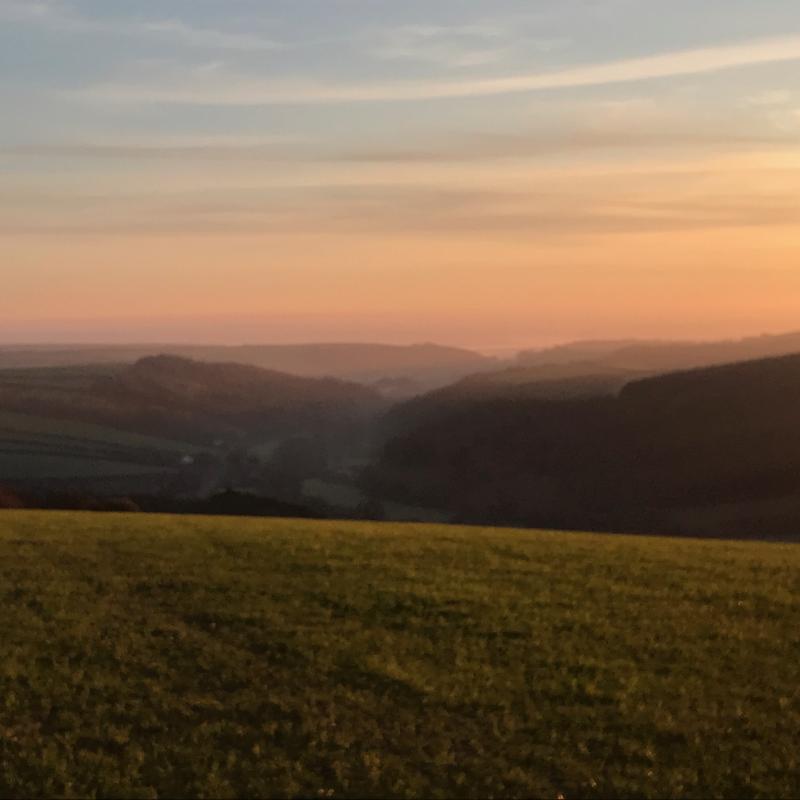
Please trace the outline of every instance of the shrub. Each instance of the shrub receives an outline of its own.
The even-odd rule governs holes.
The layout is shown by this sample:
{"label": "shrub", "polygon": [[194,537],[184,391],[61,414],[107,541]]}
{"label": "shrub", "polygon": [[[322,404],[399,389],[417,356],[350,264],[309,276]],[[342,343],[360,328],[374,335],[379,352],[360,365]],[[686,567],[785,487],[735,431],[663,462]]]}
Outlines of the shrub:
{"label": "shrub", "polygon": [[17,509],[24,508],[25,504],[19,496],[10,490],[0,487],[0,509]]}

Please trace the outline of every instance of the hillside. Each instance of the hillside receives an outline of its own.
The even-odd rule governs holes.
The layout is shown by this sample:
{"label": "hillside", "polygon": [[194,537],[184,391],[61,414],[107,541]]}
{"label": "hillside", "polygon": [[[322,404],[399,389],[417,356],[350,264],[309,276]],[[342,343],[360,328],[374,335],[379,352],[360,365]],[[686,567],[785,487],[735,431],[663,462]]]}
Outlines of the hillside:
{"label": "hillside", "polygon": [[146,358],[132,365],[0,370],[0,484],[43,497],[64,491],[116,496],[151,495],[203,497],[234,487],[303,506],[302,481],[324,475],[327,469],[359,456],[369,445],[373,421],[387,403],[373,389],[334,379],[304,378],[243,365],[201,363],[169,356]]}
{"label": "hillside", "polygon": [[130,366],[0,371],[0,409],[61,419],[101,422],[128,430],[169,435],[188,441],[202,441],[255,428],[265,435],[357,419],[380,408],[381,402],[377,393],[357,384],[330,379],[303,378],[240,364],[209,364],[171,356],[158,356],[143,359]]}
{"label": "hillside", "polygon": [[7,588],[0,612],[0,731],[0,796],[15,796],[592,797],[792,797],[800,791],[795,739],[800,720],[796,675],[800,551],[796,547],[431,526],[0,512],[0,584]]}
{"label": "hillside", "polygon": [[526,367],[512,367],[468,376],[450,385],[398,403],[387,412],[381,427],[383,437],[388,438],[423,425],[433,424],[438,418],[446,420],[460,409],[480,404],[537,401],[561,401],[614,396],[627,384],[640,376],[638,372],[595,365],[587,362],[577,362]]}
{"label": "hillside", "polygon": [[617,369],[641,372],[660,373],[800,353],[800,331],[786,334],[751,337],[741,339],[704,342],[637,341],[633,340],[575,342],[547,349],[526,351],[519,354],[517,361],[519,366],[526,367],[560,364],[591,363],[598,369],[602,366],[608,369]]}
{"label": "hillside", "polygon": [[129,364],[150,356],[168,355],[204,362],[220,363],[225,362],[236,363],[308,377],[332,377],[385,387],[389,396],[408,396],[446,384],[472,373],[494,368],[495,360],[468,350],[431,344],[400,346],[373,344],[340,344],[197,346],[167,344],[155,345],[84,345],[17,347],[0,347],[0,369],[77,366],[89,364]]}
{"label": "hillside", "polygon": [[515,391],[439,393],[407,403],[390,413],[394,426],[372,478],[376,493],[441,509],[467,521],[637,531],[683,532],[694,535],[768,536],[798,540],[800,530],[800,355],[696,370],[629,382],[618,395],[551,398]]}

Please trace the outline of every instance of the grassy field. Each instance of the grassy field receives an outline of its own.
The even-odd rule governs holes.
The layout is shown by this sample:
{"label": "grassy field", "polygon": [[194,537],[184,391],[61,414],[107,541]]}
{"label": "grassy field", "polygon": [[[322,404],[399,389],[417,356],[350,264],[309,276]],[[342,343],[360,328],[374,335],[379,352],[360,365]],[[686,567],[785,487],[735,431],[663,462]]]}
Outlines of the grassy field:
{"label": "grassy field", "polygon": [[204,449],[189,443],[148,436],[98,425],[69,420],[57,419],[0,411],[0,439],[5,440],[19,439],[44,446],[49,444],[67,446],[71,444],[81,444],[149,451],[167,452],[175,454],[198,454]]}
{"label": "grassy field", "polygon": [[0,796],[207,797],[248,796],[361,797],[797,797],[800,793],[800,682],[800,547],[789,545],[712,542],[384,524],[3,512],[0,523]]}
{"label": "grassy field", "polygon": [[107,427],[0,411],[0,478],[8,480],[73,479],[165,474],[177,467],[182,457],[197,455],[202,450],[190,444],[140,435]]}

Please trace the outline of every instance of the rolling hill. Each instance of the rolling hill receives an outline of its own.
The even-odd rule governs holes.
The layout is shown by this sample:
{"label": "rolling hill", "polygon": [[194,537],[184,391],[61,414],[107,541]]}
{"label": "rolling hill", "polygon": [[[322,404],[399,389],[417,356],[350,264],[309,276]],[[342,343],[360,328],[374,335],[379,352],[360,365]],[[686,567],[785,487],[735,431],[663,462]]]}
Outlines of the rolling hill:
{"label": "rolling hill", "polygon": [[142,359],[134,364],[115,367],[64,368],[0,371],[0,409],[60,419],[99,422],[127,430],[168,435],[186,441],[203,441],[224,435],[231,436],[256,429],[265,437],[276,432],[290,432],[358,420],[378,410],[383,404],[377,393],[360,385],[332,379],[305,378],[238,364],[211,364],[170,356],[157,356]]}
{"label": "rolling hill", "polygon": [[526,367],[510,367],[495,371],[471,375],[449,385],[398,403],[388,410],[381,424],[382,435],[384,439],[409,431],[423,424],[433,424],[438,419],[445,419],[462,408],[495,402],[557,401],[578,400],[616,395],[628,383],[640,377],[641,373],[610,367],[599,366],[589,363],[580,362]]}
{"label": "rolling hill", "polygon": [[183,517],[0,512],[0,626],[0,758],[1,796],[564,797],[793,797],[800,791],[796,738],[800,717],[796,675],[800,549],[786,545],[694,541],[433,526]]}
{"label": "rolling hill", "polygon": [[615,395],[548,397],[532,392],[499,388],[470,392],[445,390],[409,402],[390,412],[389,438],[371,478],[377,494],[446,511],[466,521],[574,528],[641,530],[707,535],[774,536],[800,540],[800,355],[693,370],[630,382]]}
{"label": "rolling hill", "polygon": [[376,386],[390,396],[409,396],[445,385],[466,375],[495,368],[496,360],[468,350],[431,344],[400,346],[373,344],[335,344],[203,346],[165,344],[148,345],[70,345],[56,346],[0,347],[0,369],[58,367],[106,364],[130,364],[147,357],[159,355],[169,355],[197,361],[217,363],[237,363],[307,377],[332,377]]}
{"label": "rolling hill", "polygon": [[368,446],[372,422],[387,403],[375,391],[359,384],[330,379],[299,377],[243,365],[206,363],[162,355],[127,365],[0,370],[0,484],[43,495],[64,490],[123,496],[137,495],[206,496],[235,486],[293,503],[301,502],[300,482],[324,473],[327,466],[350,458]]}
{"label": "rolling hill", "polygon": [[621,340],[573,342],[555,347],[521,352],[516,361],[520,367],[535,367],[560,364],[593,364],[596,370],[600,368],[626,370],[643,373],[661,373],[800,353],[800,331],[786,334],[756,336],[741,339],[704,342],[686,342]]}

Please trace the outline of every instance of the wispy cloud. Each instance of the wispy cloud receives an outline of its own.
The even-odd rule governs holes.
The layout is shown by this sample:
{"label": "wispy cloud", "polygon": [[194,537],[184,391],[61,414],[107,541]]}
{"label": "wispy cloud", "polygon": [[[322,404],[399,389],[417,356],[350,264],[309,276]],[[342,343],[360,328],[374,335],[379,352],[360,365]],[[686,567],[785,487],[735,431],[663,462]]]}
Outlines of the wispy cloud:
{"label": "wispy cloud", "polygon": [[452,81],[430,80],[411,82],[394,82],[343,84],[301,79],[290,81],[273,81],[233,74],[219,74],[212,80],[199,81],[193,73],[164,82],[130,83],[101,83],[75,91],[71,95],[101,102],[244,106],[279,104],[331,104],[340,103],[410,101],[473,97],[608,85],[707,73],[756,65],[800,60],[800,34],[698,49],[686,50],[639,58],[599,63],[542,73],[495,78]]}
{"label": "wispy cloud", "polygon": [[198,48],[226,50],[254,51],[279,49],[282,44],[268,37],[255,32],[232,31],[194,26],[177,19],[102,18],[83,16],[72,12],[68,7],[45,0],[0,0],[0,20],[40,25],[57,32],[68,34],[90,34],[159,39],[169,43]]}
{"label": "wispy cloud", "polygon": [[417,62],[447,69],[459,69],[499,63],[521,49],[527,54],[534,52],[550,52],[565,47],[570,41],[566,38],[542,38],[527,31],[529,20],[516,18],[482,20],[460,25],[404,25],[391,28],[366,31],[361,38],[368,43],[366,49],[369,55],[381,60]]}
{"label": "wispy cloud", "polygon": [[251,51],[280,49],[283,45],[275,40],[255,34],[236,32],[194,27],[177,20],[163,20],[139,23],[132,26],[131,33],[156,36],[182,43],[188,46],[200,47],[212,49],[251,50]]}
{"label": "wispy cloud", "polygon": [[275,190],[212,191],[164,195],[124,194],[72,194],[0,192],[0,233],[21,235],[174,234],[262,234],[305,235],[309,232],[348,235],[496,236],[530,239],[687,230],[796,226],[800,221],[800,209],[796,202],[796,180],[787,180],[783,187],[759,191],[757,182],[747,197],[730,197],[724,177],[701,173],[684,177],[678,186],[663,182],[658,200],[635,184],[623,184],[612,176],[587,185],[544,185],[532,191],[488,188],[382,185],[323,186]]}
{"label": "wispy cloud", "polygon": [[151,137],[104,140],[41,141],[0,147],[0,153],[15,156],[28,156],[38,159],[44,157],[63,157],[73,159],[153,159],[242,160],[246,161],[283,160],[293,157],[300,158],[309,155],[302,149],[307,140],[298,137],[200,136],[182,137]]}
{"label": "wispy cloud", "polygon": [[52,13],[53,9],[52,5],[46,0],[0,0],[0,19],[11,21],[21,21],[42,19]]}
{"label": "wispy cloud", "polygon": [[460,68],[484,65],[500,61],[508,49],[503,30],[496,26],[486,25],[468,25],[451,27],[428,25],[407,25],[384,31],[369,32],[370,45],[368,51],[370,55],[383,60],[416,61],[449,68]]}
{"label": "wispy cloud", "polygon": [[769,107],[784,106],[790,103],[793,98],[793,93],[786,90],[769,89],[758,93],[747,98],[746,101],[749,105],[757,107]]}
{"label": "wispy cloud", "polygon": [[354,150],[331,157],[332,159],[357,163],[416,162],[440,163],[508,159],[531,159],[561,154],[596,153],[601,151],[672,150],[676,149],[701,150],[706,148],[732,150],[775,148],[785,148],[796,143],[796,136],[775,134],[740,134],[721,131],[698,132],[692,131],[632,131],[608,129],[604,130],[580,130],[569,132],[532,132],[525,134],[488,134],[472,136],[417,148],[379,148]]}
{"label": "wispy cloud", "polygon": [[380,165],[440,165],[505,160],[534,161],[560,155],[594,154],[642,151],[741,152],[786,150],[797,145],[797,131],[787,131],[776,125],[758,128],[737,126],[735,119],[719,120],[698,130],[665,117],[656,124],[642,125],[638,119],[625,124],[590,125],[585,122],[559,120],[556,126],[513,133],[479,133],[428,140],[417,145],[396,146],[382,142],[356,146],[334,145],[309,138],[294,137],[202,136],[119,138],[41,141],[0,145],[0,155],[17,158],[122,161],[186,163],[294,164],[320,170],[325,164]]}

